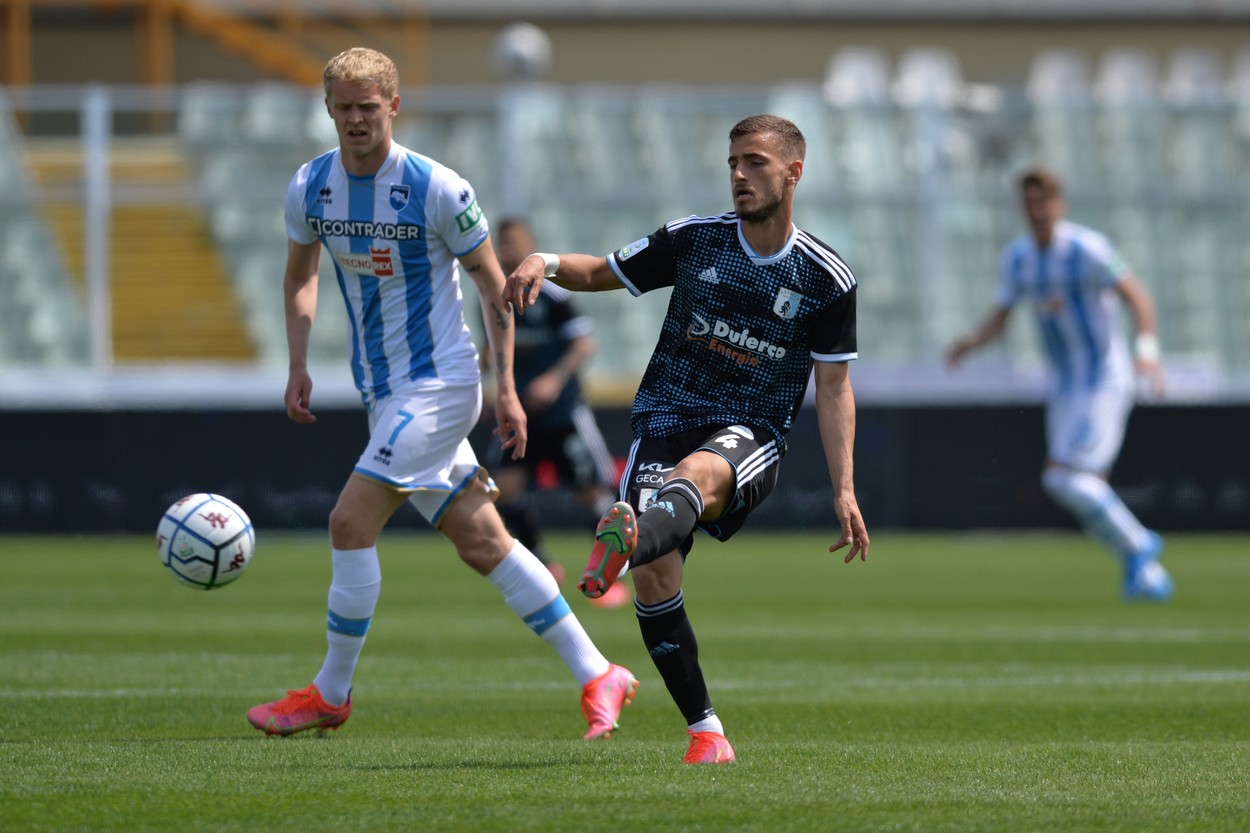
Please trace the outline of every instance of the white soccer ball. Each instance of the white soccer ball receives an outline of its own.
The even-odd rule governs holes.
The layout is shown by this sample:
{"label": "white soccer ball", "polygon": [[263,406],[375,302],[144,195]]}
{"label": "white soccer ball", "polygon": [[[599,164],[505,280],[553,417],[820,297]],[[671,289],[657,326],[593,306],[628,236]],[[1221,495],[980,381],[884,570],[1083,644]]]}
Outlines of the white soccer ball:
{"label": "white soccer ball", "polygon": [[160,561],[180,582],[195,588],[209,590],[223,586],[237,579],[251,561],[255,547],[255,532],[251,521],[243,510],[227,498],[212,493],[195,493],[182,498],[168,508],[158,524],[156,540]]}

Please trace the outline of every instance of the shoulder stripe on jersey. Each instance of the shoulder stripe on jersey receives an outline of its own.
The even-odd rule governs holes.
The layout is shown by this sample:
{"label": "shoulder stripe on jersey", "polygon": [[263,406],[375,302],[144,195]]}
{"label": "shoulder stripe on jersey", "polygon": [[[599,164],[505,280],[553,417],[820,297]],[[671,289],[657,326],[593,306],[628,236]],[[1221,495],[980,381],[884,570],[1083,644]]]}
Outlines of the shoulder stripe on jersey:
{"label": "shoulder stripe on jersey", "polygon": [[734,212],[727,212],[720,215],[712,216],[703,216],[693,215],[668,222],[665,227],[670,231],[693,225],[708,225],[712,224],[731,225],[738,223],[738,218]]}
{"label": "shoulder stripe on jersey", "polygon": [[850,291],[857,283],[852,271],[838,255],[831,249],[806,232],[800,229],[796,236],[796,245],[830,273],[838,287],[844,292]]}

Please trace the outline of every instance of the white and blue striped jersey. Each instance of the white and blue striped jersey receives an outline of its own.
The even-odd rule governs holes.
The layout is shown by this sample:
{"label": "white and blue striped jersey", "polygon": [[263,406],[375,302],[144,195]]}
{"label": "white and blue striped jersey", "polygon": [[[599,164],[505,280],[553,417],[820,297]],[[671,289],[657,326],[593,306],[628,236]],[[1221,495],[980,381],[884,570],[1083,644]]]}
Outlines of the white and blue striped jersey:
{"label": "white and blue striped jersey", "polygon": [[1103,234],[1063,219],[1057,223],[1049,245],[1041,250],[1032,236],[1025,234],[1009,243],[1002,253],[998,304],[1005,309],[1020,301],[1031,302],[1038,325],[1043,351],[1053,372],[1056,394],[1132,383],[1132,363],[1120,329],[1116,285],[1130,274],[1130,269]]}
{"label": "white and blue striped jersey", "polygon": [[457,258],[473,252],[488,238],[489,228],[470,184],[449,168],[394,142],[387,160],[374,176],[358,177],[346,173],[337,148],[302,165],[289,186],[285,202],[287,234],[294,242],[307,245],[319,240],[332,259],[348,313],[352,374],[367,408],[402,386],[410,390],[436,390],[447,386],[479,384],[480,374],[476,349],[464,316]]}

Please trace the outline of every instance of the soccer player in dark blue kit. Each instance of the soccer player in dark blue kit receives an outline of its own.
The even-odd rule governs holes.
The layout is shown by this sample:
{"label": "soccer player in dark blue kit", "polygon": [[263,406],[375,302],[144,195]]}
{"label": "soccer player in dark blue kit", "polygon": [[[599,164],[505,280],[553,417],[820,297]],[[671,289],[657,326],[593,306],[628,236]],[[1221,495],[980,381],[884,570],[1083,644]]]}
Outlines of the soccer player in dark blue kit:
{"label": "soccer player in dark blue kit", "polygon": [[734,210],[718,216],[677,219],[606,257],[534,253],[508,276],[502,298],[522,315],[548,279],[570,290],[593,291],[626,288],[634,295],[668,286],[673,290],[658,342],[635,398],[632,415],[633,441],[621,485],[621,497],[600,519],[592,552],[578,587],[597,598],[628,568],[633,574],[636,612],[645,645],[686,723],[690,737],[685,764],[729,763],[736,757],[708,695],[682,593],[683,567],[697,528],[724,542],[775,487],[788,433],[813,375],[819,433],[833,487],[833,510],[842,532],[829,551],[849,547],[844,561],[867,558],[869,539],[852,482],[855,403],[847,363],[856,358],[856,277],[833,249],[792,224],[793,197],[803,171],[806,141],[793,122],[761,114],[742,120],[730,130],[728,163]]}

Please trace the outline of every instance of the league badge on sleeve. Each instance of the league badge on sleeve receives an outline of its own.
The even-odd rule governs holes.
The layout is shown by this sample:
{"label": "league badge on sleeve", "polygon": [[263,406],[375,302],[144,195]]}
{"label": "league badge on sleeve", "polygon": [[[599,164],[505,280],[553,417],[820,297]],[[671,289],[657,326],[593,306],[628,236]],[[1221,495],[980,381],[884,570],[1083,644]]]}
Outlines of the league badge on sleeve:
{"label": "league badge on sleeve", "polygon": [[622,261],[626,260],[644,250],[649,246],[649,238],[642,238],[623,247],[616,253],[617,260]]}

